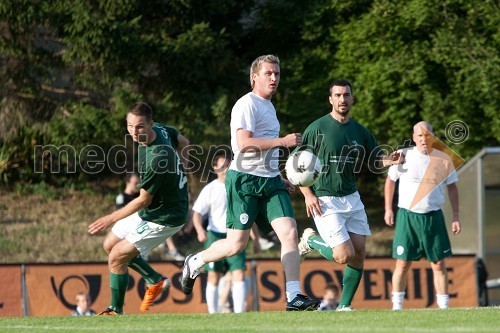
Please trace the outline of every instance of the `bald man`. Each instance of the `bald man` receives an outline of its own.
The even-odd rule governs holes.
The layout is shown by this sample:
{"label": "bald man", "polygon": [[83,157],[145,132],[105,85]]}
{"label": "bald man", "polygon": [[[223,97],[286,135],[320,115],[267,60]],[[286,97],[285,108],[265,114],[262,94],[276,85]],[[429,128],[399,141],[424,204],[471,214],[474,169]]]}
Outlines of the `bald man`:
{"label": "bald man", "polygon": [[[406,164],[390,166],[384,187],[385,205],[385,221],[388,226],[396,225],[393,243],[393,256],[396,260],[396,264],[392,279],[392,296],[393,310],[402,310],[408,274],[412,261],[417,261],[424,257],[430,262],[433,273],[437,304],[439,308],[448,308],[449,301],[447,272],[444,258],[452,256],[451,247],[441,207],[445,200],[445,189],[447,190],[453,212],[451,228],[454,235],[458,235],[461,229],[459,219],[457,177],[453,163],[449,156],[443,152],[432,148],[435,138],[432,131],[432,125],[422,120],[413,127],[413,140],[416,146],[412,147],[401,152],[405,155]],[[396,180],[399,180],[398,210],[395,222],[392,206]]]}

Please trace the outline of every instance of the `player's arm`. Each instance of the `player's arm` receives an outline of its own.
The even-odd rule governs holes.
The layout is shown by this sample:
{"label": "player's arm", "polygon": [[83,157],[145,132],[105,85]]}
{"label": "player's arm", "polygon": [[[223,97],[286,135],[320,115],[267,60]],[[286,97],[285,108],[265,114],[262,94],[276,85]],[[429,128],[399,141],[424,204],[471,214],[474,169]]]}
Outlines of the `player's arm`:
{"label": "player's arm", "polygon": [[[306,212],[308,217],[321,216],[322,214],[321,207],[321,203],[311,188],[312,187],[298,187],[304,196],[306,207]],[[302,142],[302,146],[295,150],[299,150],[305,147],[309,147],[312,153],[317,154],[317,151],[321,145],[325,135],[317,130],[311,130],[309,126],[304,132],[304,134]]]}
{"label": "player's arm", "polygon": [[447,186],[449,199],[451,204],[453,217],[452,222],[452,230],[455,235],[459,234],[461,230],[461,226],[459,220],[459,199],[458,188],[455,182]]}
{"label": "player's arm", "polygon": [[300,145],[302,142],[302,135],[299,133],[295,133],[289,134],[284,137],[272,138],[253,138],[253,132],[239,128],[236,133],[236,136],[238,147],[241,152],[244,152],[248,150],[268,150],[272,148],[279,147],[294,147]]}
{"label": "player's arm", "polygon": [[183,149],[186,148],[190,143],[190,141],[186,137],[179,133],[177,136],[178,145],[177,147],[177,151],[184,169],[185,171],[189,165],[189,153],[188,149]]}
{"label": "player's arm", "polygon": [[153,196],[143,189],[141,189],[139,197],[134,199],[122,208],[121,208],[110,214],[100,218],[95,221],[89,225],[88,230],[90,234],[94,234],[104,230],[116,222],[137,212],[142,209],[146,207],[151,203]]}
{"label": "player's arm", "polygon": [[384,187],[384,192],[385,212],[384,219],[386,224],[389,226],[393,226],[394,224],[394,215],[392,207],[393,199],[395,191],[395,181],[394,181],[388,176],[387,175]]}
{"label": "player's arm", "polygon": [[203,243],[207,241],[207,236],[206,231],[203,227],[203,222],[202,220],[203,218],[201,213],[194,211],[193,212],[192,218],[193,224],[197,233],[197,238],[199,242]]}
{"label": "player's arm", "polygon": [[321,204],[319,200],[310,187],[299,187],[299,188],[303,195],[305,199],[306,209],[307,215],[308,217],[315,216],[315,215],[320,216],[322,215],[321,208]]}

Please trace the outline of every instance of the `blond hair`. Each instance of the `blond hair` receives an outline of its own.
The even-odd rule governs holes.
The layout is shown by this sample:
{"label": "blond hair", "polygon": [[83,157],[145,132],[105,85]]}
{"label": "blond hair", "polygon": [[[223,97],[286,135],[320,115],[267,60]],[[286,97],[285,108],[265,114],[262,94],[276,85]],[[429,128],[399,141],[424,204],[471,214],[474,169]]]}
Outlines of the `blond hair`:
{"label": "blond hair", "polygon": [[260,70],[262,63],[266,62],[267,63],[273,63],[278,65],[279,66],[280,65],[280,61],[278,57],[274,55],[268,54],[270,55],[266,55],[260,56],[253,61],[251,65],[250,72],[250,83],[253,90],[254,86],[253,74],[256,73]]}

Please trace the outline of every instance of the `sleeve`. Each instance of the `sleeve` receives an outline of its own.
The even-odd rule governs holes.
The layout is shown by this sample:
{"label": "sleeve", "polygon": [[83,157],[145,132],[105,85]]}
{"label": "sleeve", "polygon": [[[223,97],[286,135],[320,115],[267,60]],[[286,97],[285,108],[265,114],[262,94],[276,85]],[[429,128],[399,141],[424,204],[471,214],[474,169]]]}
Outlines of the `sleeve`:
{"label": "sleeve", "polygon": [[447,177],[446,181],[446,185],[450,185],[454,183],[458,182],[458,177],[456,171],[457,170],[453,170],[449,176]]}
{"label": "sleeve", "polygon": [[440,160],[437,160],[440,162],[438,166],[440,166],[438,170],[438,176],[441,175],[441,180],[444,184],[449,185],[458,181],[458,177],[452,160],[449,155],[442,151],[437,150],[436,156],[439,156]]}
{"label": "sleeve", "polygon": [[254,111],[251,104],[240,99],[233,108],[231,118],[231,125],[230,125],[232,132],[236,132],[238,129],[242,129],[250,131],[253,133],[255,132],[255,127],[256,121]]}
{"label": "sleeve", "polygon": [[451,158],[449,158],[447,162],[447,172],[448,176],[445,181],[446,185],[450,185],[454,183],[458,182],[458,176],[455,167]]}
{"label": "sleeve", "polygon": [[192,210],[203,215],[207,214],[210,210],[210,206],[209,202],[210,196],[209,185],[208,185],[203,188],[194,204],[192,208]]}
{"label": "sleeve", "polygon": [[166,126],[167,130],[167,132],[174,148],[177,149],[179,145],[178,136],[180,132],[176,129],[173,127]]}
{"label": "sleeve", "polygon": [[319,146],[320,148],[322,142],[320,141],[325,137],[322,135],[318,135],[318,130],[313,130],[309,125],[304,132],[303,134],[302,141],[302,145],[297,148],[296,150],[308,150],[312,152],[317,156],[318,156],[319,152]]}
{"label": "sleeve", "polygon": [[381,156],[383,152],[380,146],[376,140],[372,133],[367,130],[365,130],[366,142],[365,146],[368,159],[367,158],[367,163],[369,167],[373,167],[376,170],[380,168],[381,166]]}
{"label": "sleeve", "polygon": [[396,182],[399,178],[398,165],[392,165],[388,170],[388,176],[392,181]]}

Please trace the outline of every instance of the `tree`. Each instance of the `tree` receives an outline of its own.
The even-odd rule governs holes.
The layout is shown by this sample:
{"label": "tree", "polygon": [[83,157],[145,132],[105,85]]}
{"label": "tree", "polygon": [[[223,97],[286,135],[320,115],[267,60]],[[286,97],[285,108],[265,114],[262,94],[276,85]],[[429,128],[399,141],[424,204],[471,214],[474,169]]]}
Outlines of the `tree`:
{"label": "tree", "polygon": [[[250,62],[258,55],[272,53],[281,57],[283,78],[274,100],[284,132],[302,132],[309,123],[330,110],[327,97],[329,84],[334,78],[345,77],[353,82],[356,99],[352,117],[371,128],[380,143],[396,147],[410,137],[411,126],[423,118],[433,124],[439,137],[466,159],[486,145],[498,145],[500,141],[499,99],[499,8],[495,1],[449,0],[409,1],[371,0],[334,2],[326,0],[307,2],[296,0],[203,1],[199,0],[145,1],[136,0],[50,1],[6,1],[0,2],[0,175],[4,181],[56,181],[48,173],[32,174],[37,157],[33,152],[36,145],[70,145],[78,149],[98,143],[106,153],[115,145],[123,145],[125,131],[121,122],[129,105],[139,99],[147,101],[156,111],[155,120],[175,125],[195,143],[206,147],[229,143],[228,125],[231,108],[237,98],[249,91],[248,72]],[[455,143],[446,131],[448,124],[459,119],[468,125],[469,135],[465,142]],[[78,181],[109,176],[109,168],[98,175],[79,174]]]}

